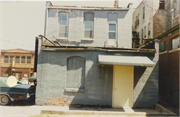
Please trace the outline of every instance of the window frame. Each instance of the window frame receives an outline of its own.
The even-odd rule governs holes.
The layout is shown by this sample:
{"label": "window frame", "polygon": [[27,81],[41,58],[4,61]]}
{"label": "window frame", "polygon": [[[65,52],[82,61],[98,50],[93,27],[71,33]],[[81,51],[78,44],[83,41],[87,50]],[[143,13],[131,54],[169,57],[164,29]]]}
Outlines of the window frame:
{"label": "window frame", "polygon": [[[165,52],[166,50],[166,42],[164,41],[160,43],[160,52]],[[164,48],[162,50],[161,47],[163,44],[164,46]]]}
{"label": "window frame", "polygon": [[[5,63],[9,63],[9,59],[9,56],[7,55],[4,55],[4,64]],[[7,59],[5,59],[6,56],[8,57]],[[5,61],[6,60],[7,60],[7,62]]]}
{"label": "window frame", "polygon": [[[110,36],[109,33],[111,32],[115,32],[115,40],[117,40],[117,23],[113,22],[108,22],[108,39],[110,39],[109,36]],[[110,31],[109,28],[110,23],[111,24],[115,24],[116,28],[115,27],[115,31]]]}
{"label": "window frame", "polygon": [[[31,56],[27,56],[26,63],[29,64],[31,64],[31,62],[32,57]],[[28,61],[28,57],[30,57],[31,59],[30,58],[30,63]]]}
{"label": "window frame", "polygon": [[[15,56],[15,63],[20,63],[20,56]],[[17,62],[17,60],[19,61]],[[19,57],[19,58],[18,58]],[[17,58],[18,58],[18,59]],[[18,60],[19,59],[19,60]]]}
{"label": "window frame", "polygon": [[[58,30],[57,35],[58,39],[68,39],[69,37],[69,12],[58,12]],[[60,26],[67,26],[67,37],[60,37],[59,32],[60,34]],[[61,25],[60,22],[60,14],[67,14],[67,25]]]}
{"label": "window frame", "polygon": [[[84,12],[84,28],[83,32],[84,30],[83,38],[86,39],[94,39],[94,17],[94,13],[92,12]],[[85,30],[91,30],[89,29],[85,29],[86,25],[85,26],[85,22],[92,22],[92,37],[90,38],[85,37]],[[93,20],[91,21],[85,21],[85,14],[88,13],[92,13],[93,15],[93,19],[92,17]]]}
{"label": "window frame", "polygon": [[[22,63],[25,64],[26,63],[26,56],[21,56],[21,64]],[[22,57],[25,57],[24,59],[24,63],[22,61],[23,60]]]}
{"label": "window frame", "polygon": [[[180,37],[177,36],[177,37],[172,38],[171,41],[171,50],[174,50],[180,48]],[[173,40],[177,40],[175,39],[179,39],[179,46],[178,47],[173,49]]]}

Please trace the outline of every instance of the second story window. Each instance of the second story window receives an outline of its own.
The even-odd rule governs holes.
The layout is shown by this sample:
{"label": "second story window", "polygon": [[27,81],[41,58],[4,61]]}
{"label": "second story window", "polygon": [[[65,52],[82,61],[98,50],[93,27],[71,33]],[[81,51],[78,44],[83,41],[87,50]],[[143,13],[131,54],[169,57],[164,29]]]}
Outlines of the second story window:
{"label": "second story window", "polygon": [[143,19],[145,19],[145,7],[143,7]]}
{"label": "second story window", "polygon": [[10,56],[10,63],[13,63],[14,59],[14,56]]}
{"label": "second story window", "polygon": [[31,56],[28,56],[27,59],[27,63],[30,64],[31,62]]}
{"label": "second story window", "polygon": [[118,22],[117,24],[118,19],[118,15],[116,13],[112,12],[110,13],[108,13],[108,45],[111,46],[115,46],[117,43],[117,29],[118,27],[117,26]]}
{"label": "second story window", "polygon": [[61,38],[68,38],[68,13],[59,13],[59,30],[58,34],[60,35],[57,35]]}
{"label": "second story window", "polygon": [[160,52],[164,52],[166,49],[166,43],[165,42],[161,42],[160,45]]}
{"label": "second story window", "polygon": [[109,23],[109,39],[116,39],[116,23]]}
{"label": "second story window", "polygon": [[8,63],[9,56],[4,56],[4,63]]}
{"label": "second story window", "polygon": [[25,56],[21,56],[21,63],[25,63]]}
{"label": "second story window", "polygon": [[94,22],[93,24],[94,20],[94,14],[90,12],[85,12],[84,15],[84,38],[93,38],[93,28]]}
{"label": "second story window", "polygon": [[16,62],[14,63],[20,63],[20,56],[16,56]]}
{"label": "second story window", "polygon": [[179,37],[175,37],[177,38],[172,39],[172,50],[175,49],[180,48],[180,38]]}

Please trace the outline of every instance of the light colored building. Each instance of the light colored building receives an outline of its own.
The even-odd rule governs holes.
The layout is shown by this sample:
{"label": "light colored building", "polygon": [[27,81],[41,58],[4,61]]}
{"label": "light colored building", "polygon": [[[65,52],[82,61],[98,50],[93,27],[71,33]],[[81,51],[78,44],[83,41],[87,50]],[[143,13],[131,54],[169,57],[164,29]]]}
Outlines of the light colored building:
{"label": "light colored building", "polygon": [[144,44],[143,39],[154,39],[168,30],[174,26],[178,25],[179,13],[179,8],[180,4],[179,0],[143,0],[135,10],[133,14],[133,31],[135,31],[139,34],[140,42],[141,45]]}
{"label": "light colored building", "polygon": [[7,77],[11,75],[13,75],[17,77],[18,79],[22,78],[26,79],[31,76],[33,76],[34,70],[34,51],[31,51],[19,49],[13,49],[9,50],[1,50],[1,62],[0,64],[1,72],[0,76],[3,77]]}
{"label": "light colored building", "polygon": [[45,36],[40,35],[39,37],[37,77],[36,96],[36,104],[41,105],[66,105],[75,104],[107,106],[115,108],[131,107],[152,107],[157,103],[158,99],[158,42],[150,43],[156,48],[146,49],[141,48],[137,49],[132,48],[132,14],[135,9],[132,9],[130,3],[126,8],[112,7],[114,8],[96,7],[80,7],[54,6],[50,3],[47,7]]}

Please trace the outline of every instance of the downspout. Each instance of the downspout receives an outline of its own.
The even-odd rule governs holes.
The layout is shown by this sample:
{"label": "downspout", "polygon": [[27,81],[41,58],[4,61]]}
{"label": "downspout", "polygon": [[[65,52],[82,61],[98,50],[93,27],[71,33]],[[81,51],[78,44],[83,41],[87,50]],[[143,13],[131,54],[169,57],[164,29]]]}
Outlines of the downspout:
{"label": "downspout", "polygon": [[172,29],[174,26],[173,20],[174,18],[174,9],[171,9],[172,17]]}
{"label": "downspout", "polygon": [[48,3],[48,1],[46,1],[46,3],[45,8],[46,6],[45,11],[45,16],[44,29],[44,36],[46,36],[46,27],[47,17],[47,13],[48,7],[47,9]]}

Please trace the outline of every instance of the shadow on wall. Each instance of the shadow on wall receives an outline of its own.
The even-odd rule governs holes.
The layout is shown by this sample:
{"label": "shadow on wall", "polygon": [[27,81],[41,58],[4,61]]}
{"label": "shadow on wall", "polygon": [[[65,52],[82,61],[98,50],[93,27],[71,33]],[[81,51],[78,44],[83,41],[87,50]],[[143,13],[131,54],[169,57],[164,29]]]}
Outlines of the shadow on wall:
{"label": "shadow on wall", "polygon": [[90,68],[86,68],[88,69],[86,75],[85,74],[85,79],[83,83],[81,81],[80,87],[84,85],[84,92],[68,92],[64,91],[64,95],[65,95],[69,98],[66,100],[71,100],[70,104],[70,109],[74,110],[75,109],[74,106],[78,106],[77,105],[82,107],[83,106],[96,106],[111,107],[112,103],[112,77],[113,67],[111,66],[96,66],[99,64],[95,63],[99,61],[90,61],[92,62],[92,66]]}
{"label": "shadow on wall", "polygon": [[158,104],[158,63],[160,62],[157,62],[154,68],[152,67],[135,67],[134,70],[135,75],[134,76],[134,106],[133,106],[134,108],[143,107],[152,107],[152,109],[157,102]]}

